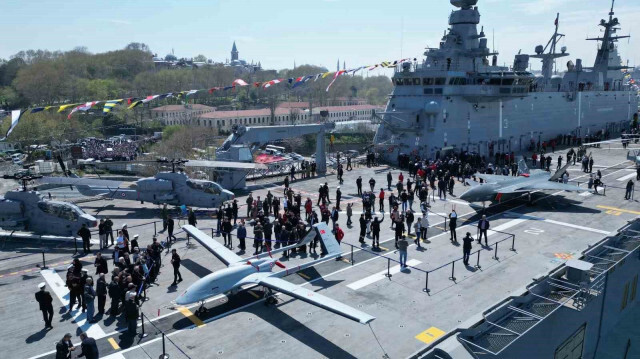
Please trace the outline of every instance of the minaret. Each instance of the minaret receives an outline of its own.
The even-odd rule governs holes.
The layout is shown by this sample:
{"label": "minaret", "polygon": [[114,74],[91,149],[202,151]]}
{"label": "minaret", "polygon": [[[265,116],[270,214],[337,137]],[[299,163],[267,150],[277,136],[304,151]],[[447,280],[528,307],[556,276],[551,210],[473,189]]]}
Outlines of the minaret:
{"label": "minaret", "polygon": [[338,58],[337,63],[337,67],[336,71],[340,71],[339,60]]}
{"label": "minaret", "polygon": [[231,52],[231,61],[238,60],[238,52],[235,41],[234,40],[233,45]]}
{"label": "minaret", "polygon": [[346,70],[346,61],[343,61],[343,70]]}

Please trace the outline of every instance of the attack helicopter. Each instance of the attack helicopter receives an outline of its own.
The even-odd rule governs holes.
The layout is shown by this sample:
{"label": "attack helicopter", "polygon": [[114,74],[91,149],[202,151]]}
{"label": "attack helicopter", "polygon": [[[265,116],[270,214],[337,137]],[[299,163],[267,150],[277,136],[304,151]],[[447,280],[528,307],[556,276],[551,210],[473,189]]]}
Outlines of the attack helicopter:
{"label": "attack helicopter", "polygon": [[7,192],[4,196],[0,196],[0,228],[7,230],[21,230],[32,232],[36,234],[67,236],[74,236],[84,223],[90,228],[98,225],[97,219],[86,213],[76,205],[60,201],[50,200],[41,195],[36,189],[28,189],[28,183],[43,177],[27,173],[25,174],[4,175],[2,179],[12,179],[22,182],[22,188]]}
{"label": "attack helicopter", "polygon": [[227,190],[214,181],[190,179],[183,171],[176,171],[176,166],[183,165],[190,167],[219,167],[227,165],[239,165],[230,162],[208,161],[192,161],[180,159],[174,159],[170,160],[164,158],[153,161],[143,161],[125,162],[128,164],[150,162],[171,165],[171,172],[159,172],[153,177],[141,178],[128,188],[121,188],[122,182],[110,180],[80,178],[72,174],[68,177],[43,177],[38,182],[45,183],[75,186],[82,195],[89,196],[101,196],[108,198],[146,202],[157,204],[166,204],[178,206],[183,205],[191,207],[216,208],[222,204],[235,198],[233,192]]}

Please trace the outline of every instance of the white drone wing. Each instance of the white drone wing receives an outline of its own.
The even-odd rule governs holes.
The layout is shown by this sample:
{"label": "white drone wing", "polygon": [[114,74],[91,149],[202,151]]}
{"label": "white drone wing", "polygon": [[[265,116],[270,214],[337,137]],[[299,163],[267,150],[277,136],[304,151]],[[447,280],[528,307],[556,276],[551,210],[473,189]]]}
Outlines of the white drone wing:
{"label": "white drone wing", "polygon": [[367,324],[376,318],[345,304],[315,292],[291,283],[279,278],[269,277],[260,279],[259,284],[263,286],[285,294],[347,318],[358,322],[362,324]]}
{"label": "white drone wing", "polygon": [[186,225],[181,227],[197,241],[213,254],[221,261],[228,266],[232,264],[245,261],[242,258],[206,234],[195,227],[190,225]]}

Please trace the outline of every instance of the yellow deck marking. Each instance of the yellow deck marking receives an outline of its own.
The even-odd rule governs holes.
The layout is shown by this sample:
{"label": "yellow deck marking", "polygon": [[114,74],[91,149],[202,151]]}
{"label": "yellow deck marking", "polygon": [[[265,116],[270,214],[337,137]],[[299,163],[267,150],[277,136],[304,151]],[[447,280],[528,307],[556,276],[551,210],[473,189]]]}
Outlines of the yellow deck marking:
{"label": "yellow deck marking", "polygon": [[120,348],[117,342],[112,338],[108,338],[108,341],[115,350],[120,350]]}
{"label": "yellow deck marking", "polygon": [[615,214],[615,212],[627,213],[631,214],[640,215],[640,213],[639,211],[635,211],[627,210],[619,208],[608,206],[601,205],[597,205],[598,208],[606,209],[614,212],[611,214]]}
{"label": "yellow deck marking", "polygon": [[430,328],[419,334],[415,336],[415,338],[425,343],[429,344],[436,340],[440,337],[446,333],[442,330],[438,328],[434,327],[430,327]]}
{"label": "yellow deck marking", "polygon": [[296,273],[301,277],[307,280],[308,280],[312,279],[307,275],[301,272]]}
{"label": "yellow deck marking", "polygon": [[385,247],[380,246],[378,247],[384,251],[388,251],[389,249]]}
{"label": "yellow deck marking", "polygon": [[206,325],[186,307],[179,307],[178,310],[194,324],[198,327],[202,327]]}
{"label": "yellow deck marking", "polygon": [[9,273],[9,275],[15,275],[19,272],[11,272],[13,273]]}
{"label": "yellow deck marking", "polygon": [[258,299],[261,297],[253,291],[252,290],[248,290],[248,293],[255,297],[257,299]]}
{"label": "yellow deck marking", "polygon": [[348,259],[344,258],[340,258],[340,260],[344,262],[349,264],[351,263]]}
{"label": "yellow deck marking", "polygon": [[560,259],[564,260],[568,260],[573,258],[573,255],[569,253],[554,253],[554,256]]}

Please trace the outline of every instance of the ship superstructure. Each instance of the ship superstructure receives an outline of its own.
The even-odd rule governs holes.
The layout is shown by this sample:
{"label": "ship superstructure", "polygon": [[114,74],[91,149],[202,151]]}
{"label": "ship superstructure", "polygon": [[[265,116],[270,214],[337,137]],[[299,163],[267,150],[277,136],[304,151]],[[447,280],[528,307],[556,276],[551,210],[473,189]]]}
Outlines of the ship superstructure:
{"label": "ship superstructure", "polygon": [[[628,68],[622,65],[617,50],[617,40],[628,36],[615,35],[620,26],[612,7],[607,20],[601,20],[602,36],[592,39],[600,43],[593,67],[584,67],[581,59],[566,62],[566,67],[560,65],[560,58],[569,56],[566,47],[557,48],[558,42],[564,35],[559,33],[558,18],[555,23],[555,32],[546,46],[538,45],[533,55],[517,54],[511,67],[497,66],[497,53],[489,49],[483,28],[478,31],[480,16],[476,0],[449,0],[457,9],[450,14],[449,26],[437,48],[427,48],[424,60],[404,63],[397,68],[392,79],[394,87],[385,111],[378,116],[380,124],[375,140],[376,149],[392,162],[396,162],[400,154],[418,155],[424,158],[437,158],[449,151],[467,151],[490,157],[496,153],[525,152],[532,144],[565,135],[585,136],[604,131],[615,133],[625,128],[638,107],[638,98],[625,82],[623,70]],[[529,70],[530,59],[541,59],[542,73],[536,74]]]}

